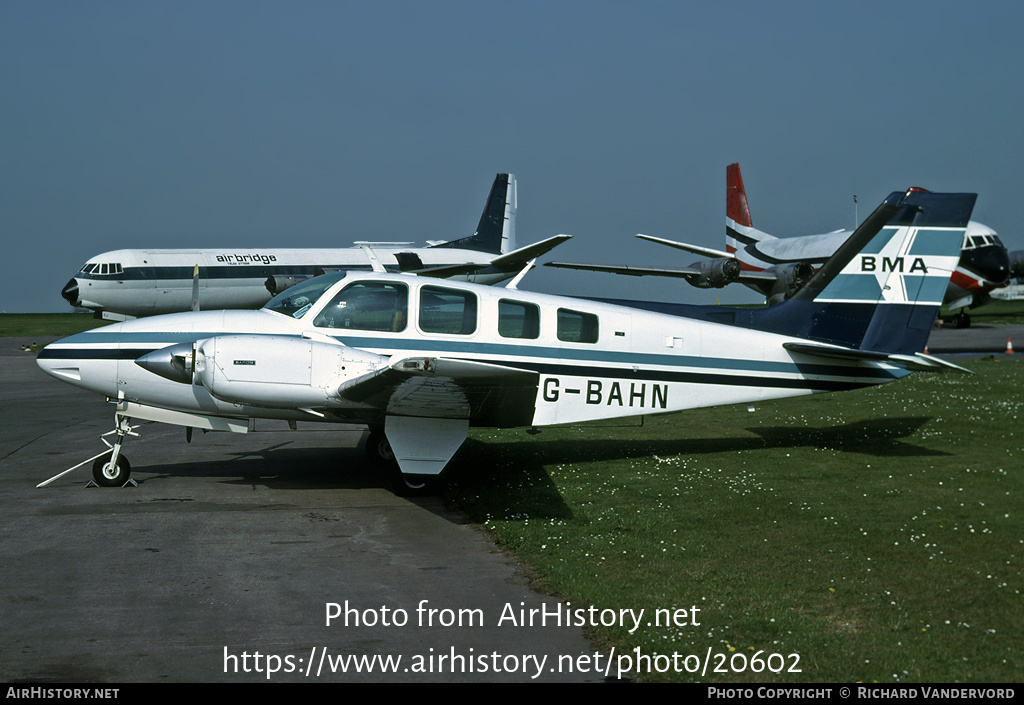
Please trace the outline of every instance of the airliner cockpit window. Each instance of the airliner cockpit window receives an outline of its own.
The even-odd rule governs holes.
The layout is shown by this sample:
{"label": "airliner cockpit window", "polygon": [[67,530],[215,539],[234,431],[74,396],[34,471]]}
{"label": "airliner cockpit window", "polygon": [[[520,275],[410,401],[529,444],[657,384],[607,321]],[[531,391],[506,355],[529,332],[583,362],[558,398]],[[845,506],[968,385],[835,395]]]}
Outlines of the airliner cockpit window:
{"label": "airliner cockpit window", "polygon": [[295,318],[301,318],[324,293],[330,287],[345,277],[346,272],[342,271],[316,276],[292,286],[271,299],[264,307],[268,310]]}
{"label": "airliner cockpit window", "polygon": [[405,285],[397,283],[371,281],[354,283],[342,290],[316,317],[313,322],[313,326],[337,329],[346,329],[388,332],[402,332],[406,327],[408,316],[408,291]]}

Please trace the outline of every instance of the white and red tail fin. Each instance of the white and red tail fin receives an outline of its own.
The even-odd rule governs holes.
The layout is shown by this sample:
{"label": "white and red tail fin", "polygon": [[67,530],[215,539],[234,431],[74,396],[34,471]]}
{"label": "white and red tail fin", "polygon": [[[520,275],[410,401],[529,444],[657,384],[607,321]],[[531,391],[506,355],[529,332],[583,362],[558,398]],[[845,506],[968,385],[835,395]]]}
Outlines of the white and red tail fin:
{"label": "white and red tail fin", "polygon": [[753,227],[746,193],[738,163],[734,163],[727,166],[727,207],[726,230],[726,250],[731,253],[753,243],[776,238]]}
{"label": "white and red tail fin", "polygon": [[727,217],[740,225],[749,227],[753,226],[739,164],[734,163],[727,166]]}

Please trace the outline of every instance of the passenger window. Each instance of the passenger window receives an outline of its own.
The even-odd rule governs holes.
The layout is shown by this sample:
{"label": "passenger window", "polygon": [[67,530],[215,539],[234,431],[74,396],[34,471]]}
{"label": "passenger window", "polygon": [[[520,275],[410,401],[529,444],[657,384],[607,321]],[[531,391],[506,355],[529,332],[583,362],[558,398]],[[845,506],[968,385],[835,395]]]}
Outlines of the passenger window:
{"label": "passenger window", "polygon": [[402,332],[407,326],[408,294],[407,288],[400,284],[373,282],[360,282],[343,289],[314,319],[313,325],[318,327],[389,332]]}
{"label": "passenger window", "polygon": [[557,313],[557,336],[559,340],[570,342],[596,343],[598,339],[598,319],[596,315],[565,309],[559,309]]}
{"label": "passenger window", "polygon": [[533,304],[519,302],[505,299],[500,299],[498,313],[498,331],[501,336],[508,338],[535,339],[539,337],[539,308]]}
{"label": "passenger window", "polygon": [[477,300],[475,295],[469,292],[430,286],[425,286],[421,289],[419,315],[419,326],[422,332],[467,335],[475,333],[477,322]]}

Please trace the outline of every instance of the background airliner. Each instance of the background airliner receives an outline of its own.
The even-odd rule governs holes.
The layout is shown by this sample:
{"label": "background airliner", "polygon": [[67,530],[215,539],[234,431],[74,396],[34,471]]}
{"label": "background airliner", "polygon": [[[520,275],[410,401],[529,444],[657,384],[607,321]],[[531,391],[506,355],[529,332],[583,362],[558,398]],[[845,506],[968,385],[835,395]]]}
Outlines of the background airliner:
{"label": "background airliner", "polygon": [[[598,265],[555,262],[548,266],[643,276],[648,275],[678,277],[699,288],[720,288],[736,281],[762,293],[769,304],[779,303],[795,294],[853,233],[849,230],[803,236],[779,238],[753,227],[739,164],[734,162],[727,167],[726,251],[722,251],[641,234],[636,237],[708,257],[687,267],[671,268],[617,265]],[[953,322],[959,327],[970,325],[966,309],[976,307],[988,301],[992,290],[1007,285],[1011,274],[1010,255],[994,230],[976,221],[969,221],[959,262],[949,282],[943,303],[952,310],[960,309]],[[1018,252],[1014,261],[1024,267],[1024,257]]]}
{"label": "background airliner", "polygon": [[512,278],[533,260],[570,237],[562,234],[519,249],[515,249],[516,183],[514,175],[498,173],[495,179],[476,230],[472,236],[445,242],[431,242],[425,247],[412,248],[410,243],[378,243],[356,242],[353,247],[332,249],[286,248],[167,249],[127,249],[108,252],[92,257],[62,290],[62,295],[72,306],[90,308],[103,318],[117,319],[191,310],[197,297],[203,309],[256,309],[292,285],[325,272],[348,270],[403,272],[489,284]]}

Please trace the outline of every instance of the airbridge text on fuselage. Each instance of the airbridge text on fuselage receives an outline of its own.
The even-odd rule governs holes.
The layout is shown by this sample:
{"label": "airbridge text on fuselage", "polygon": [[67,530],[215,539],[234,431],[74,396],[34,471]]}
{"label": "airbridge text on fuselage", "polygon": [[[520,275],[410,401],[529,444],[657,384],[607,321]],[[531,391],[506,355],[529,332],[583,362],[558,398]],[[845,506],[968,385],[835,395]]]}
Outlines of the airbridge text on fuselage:
{"label": "airbridge text on fuselage", "polygon": [[237,253],[235,254],[218,254],[214,256],[217,263],[230,264],[270,264],[277,261],[277,256],[273,254],[264,254],[260,253],[242,254]]}

